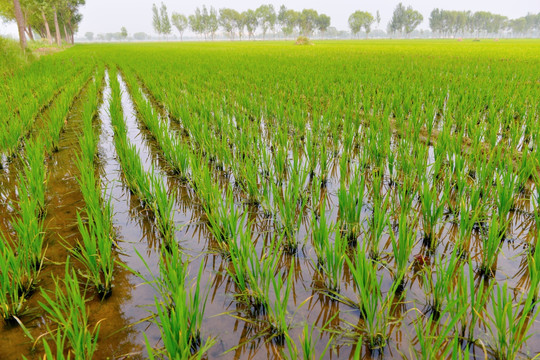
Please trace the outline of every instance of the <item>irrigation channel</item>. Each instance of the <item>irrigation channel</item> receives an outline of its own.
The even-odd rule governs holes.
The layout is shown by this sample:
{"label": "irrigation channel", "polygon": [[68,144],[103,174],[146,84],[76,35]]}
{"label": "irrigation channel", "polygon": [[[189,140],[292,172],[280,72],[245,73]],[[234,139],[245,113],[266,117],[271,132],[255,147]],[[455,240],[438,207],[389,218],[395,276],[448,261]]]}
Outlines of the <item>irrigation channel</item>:
{"label": "irrigation channel", "polygon": [[[530,271],[537,236],[534,198],[538,197],[537,180],[531,176],[512,194],[505,224],[464,216],[476,203],[487,215],[486,197],[504,203],[503,185],[516,180],[501,173],[484,175],[482,166],[470,172],[463,183],[444,180],[465,168],[456,155],[447,159],[445,171],[439,168],[440,142],[451,135],[438,113],[433,116],[435,128],[418,130],[415,140],[423,147],[424,170],[432,176],[413,184],[407,176],[397,176],[390,161],[380,169],[369,162],[380,141],[403,152],[407,129],[392,117],[379,128],[370,128],[368,113],[355,124],[341,124],[344,135],[331,149],[317,134],[324,126],[311,113],[297,149],[293,130],[284,131],[268,113],[256,120],[240,115],[250,107],[249,98],[219,108],[220,98],[190,108],[165,92],[164,80],[125,62],[110,62],[78,75],[74,85],[63,88],[35,119],[35,127],[21,138],[20,155],[0,159],[0,232],[14,248],[23,236],[16,219],[24,219],[25,189],[34,193],[28,170],[43,169],[45,190],[44,209],[31,218],[36,227],[42,226],[43,242],[33,286],[23,295],[21,310],[0,326],[0,359],[42,359],[48,350],[56,358],[89,344],[97,344],[94,350],[71,358],[115,359],[188,358],[199,351],[202,358],[217,359],[307,358],[316,359],[315,353],[331,359],[366,358],[437,358],[429,353],[448,358],[504,358],[503,352],[522,359],[540,354],[540,328],[533,299],[527,295],[535,280]],[[61,293],[76,297],[78,288],[82,306],[72,308],[73,318],[86,321],[84,330],[72,329],[50,313]],[[85,232],[108,243],[85,258]],[[518,339],[523,328],[530,337],[515,349],[502,344],[501,335]],[[461,146],[490,151],[487,137],[481,145],[464,136]],[[347,125],[355,128],[370,140],[347,139]],[[100,259],[97,278],[91,273],[92,259]],[[70,334],[79,332],[88,344],[77,344]],[[4,260],[18,258],[4,247],[0,249]],[[92,204],[87,189],[94,189],[98,200]],[[523,158],[514,154],[507,158],[518,163]],[[487,239],[498,238],[495,248]],[[216,122],[197,121],[206,116]],[[472,187],[485,178],[485,186]],[[44,141],[58,132],[57,140]],[[378,130],[389,138],[377,138]]]}

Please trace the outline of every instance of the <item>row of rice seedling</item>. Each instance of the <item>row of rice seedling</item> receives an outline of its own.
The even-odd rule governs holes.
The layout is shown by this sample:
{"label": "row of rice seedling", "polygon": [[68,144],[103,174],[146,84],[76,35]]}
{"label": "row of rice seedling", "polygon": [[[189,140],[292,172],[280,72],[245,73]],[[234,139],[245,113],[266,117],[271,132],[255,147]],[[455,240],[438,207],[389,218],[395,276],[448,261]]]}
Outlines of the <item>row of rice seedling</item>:
{"label": "row of rice seedling", "polygon": [[77,214],[78,226],[82,239],[72,251],[73,256],[81,262],[86,268],[85,277],[93,284],[102,299],[112,294],[112,286],[114,262],[114,254],[113,250],[114,242],[113,211],[110,198],[106,200],[107,189],[102,187],[99,179],[93,170],[97,156],[98,135],[94,130],[94,121],[98,104],[98,93],[101,86],[103,73],[99,72],[89,85],[86,95],[87,99],[84,105],[82,114],[83,126],[83,133],[79,140],[81,148],[81,154],[77,158],[77,164],[80,174],[78,180],[85,205],[83,210]]}
{"label": "row of rice seedling", "polygon": [[1,284],[0,297],[0,305],[3,321],[13,324],[26,309],[24,305],[27,299],[35,290],[43,263],[44,255],[44,221],[46,209],[45,198],[45,190],[47,180],[45,158],[45,150],[43,142],[39,139],[27,141],[26,148],[26,154],[23,164],[23,170],[19,177],[17,188],[18,196],[18,201],[14,206],[17,210],[17,214],[12,220],[12,225],[15,235],[14,241],[9,241],[4,235],[0,234],[2,259],[0,263],[3,280]]}
{"label": "row of rice seedling", "polygon": [[144,169],[137,150],[135,146],[129,142],[127,135],[127,130],[123,115],[120,88],[116,70],[111,68],[109,71],[109,78],[111,90],[110,106],[109,109],[115,135],[114,138],[116,149],[126,182],[131,191],[139,197],[144,203],[146,207],[152,210],[155,215],[155,222],[164,242],[164,246],[168,248],[172,248],[176,246],[175,233],[176,227],[173,220],[173,215],[175,199],[173,194],[169,194],[162,180],[152,172],[148,173]]}
{"label": "row of rice seedling", "polygon": [[156,141],[161,150],[163,155],[173,174],[179,176],[181,180],[185,181],[188,179],[189,165],[189,159],[190,150],[187,144],[176,137],[172,136],[173,131],[167,122],[162,120],[150,102],[144,96],[142,89],[138,88],[136,78],[128,71],[123,71],[124,78],[130,90],[130,94],[136,106],[137,110],[140,115],[140,119]]}
{"label": "row of rice seedling", "polygon": [[[2,120],[0,124],[0,154],[10,158],[17,154],[23,139],[31,130],[34,126],[35,119],[50,106],[65,89],[68,84],[73,78],[78,76],[94,62],[90,59],[82,59],[75,65],[68,61],[59,61],[55,59],[43,58],[33,63],[29,67],[16,72],[9,77],[4,78],[0,87],[0,112]],[[0,169],[2,162],[0,160]]]}
{"label": "row of rice seedling", "polygon": [[44,136],[46,148],[49,153],[56,152],[59,150],[58,145],[59,147],[60,138],[65,125],[68,120],[69,112],[74,100],[80,93],[83,88],[90,80],[90,71],[86,71],[74,81],[66,85],[66,89],[57,97],[47,112],[47,118],[44,125],[47,127],[41,131],[45,132]]}

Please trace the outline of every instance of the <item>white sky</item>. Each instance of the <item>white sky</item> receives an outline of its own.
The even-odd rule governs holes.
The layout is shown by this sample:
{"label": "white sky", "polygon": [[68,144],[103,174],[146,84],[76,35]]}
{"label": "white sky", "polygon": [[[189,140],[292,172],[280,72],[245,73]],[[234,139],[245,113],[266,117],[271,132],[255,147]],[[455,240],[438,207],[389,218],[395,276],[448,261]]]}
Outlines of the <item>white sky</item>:
{"label": "white sky", "polygon": [[[283,4],[292,9],[299,10],[310,7],[331,17],[331,25],[341,30],[348,29],[347,20],[350,14],[356,10],[368,11],[374,14],[379,9],[382,19],[380,28],[385,29],[395,7],[400,0],[383,0],[366,2],[346,0],[300,0],[278,1],[220,0],[194,1],[170,0],[163,0],[170,12],[175,11],[188,15],[194,12],[195,8],[202,5],[213,6],[217,9],[224,7],[228,7],[240,10],[255,8],[264,3],[273,4],[276,10]],[[157,0],[86,0],[86,5],[80,9],[84,20],[80,23],[79,37],[90,31],[96,33],[118,32],[124,25],[130,34],[137,32],[144,32],[154,35],[151,23],[152,19],[151,6]],[[403,5],[411,5],[424,16],[424,21],[419,28],[428,29],[429,25],[427,20],[432,9],[437,8],[452,10],[484,10],[514,18],[524,16],[529,12],[540,13],[540,0],[405,0]],[[0,24],[0,34],[16,34],[16,28],[14,24]]]}

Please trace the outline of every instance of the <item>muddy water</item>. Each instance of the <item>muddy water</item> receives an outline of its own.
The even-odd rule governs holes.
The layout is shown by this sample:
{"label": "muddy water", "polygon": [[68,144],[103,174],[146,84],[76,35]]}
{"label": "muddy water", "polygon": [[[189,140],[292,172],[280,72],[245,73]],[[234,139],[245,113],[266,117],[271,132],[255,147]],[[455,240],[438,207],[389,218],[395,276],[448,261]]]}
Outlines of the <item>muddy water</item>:
{"label": "muddy water", "polygon": [[[155,294],[150,286],[124,268],[126,266],[146,277],[158,273],[160,239],[154,226],[151,213],[146,212],[137,196],[132,195],[123,181],[122,172],[115,153],[111,121],[107,112],[110,89],[106,84],[96,126],[100,129],[99,158],[96,169],[102,180],[106,196],[111,196],[114,210],[114,223],[118,242],[117,257],[119,263],[115,269],[113,296],[103,301],[93,297],[89,303],[92,323],[102,321],[97,359],[116,358],[145,358],[143,333],[147,334],[151,345],[161,346],[159,331],[147,318],[152,312]],[[177,240],[191,260],[191,278],[195,277],[201,263],[204,267],[202,286],[209,292],[202,333],[217,338],[216,345],[208,352],[208,358],[233,359],[255,359],[278,358],[281,348],[263,337],[256,337],[260,327],[222,313],[245,316],[245,310],[233,299],[234,285],[225,273],[228,262],[210,251],[213,241],[204,222],[204,214],[193,188],[167,173],[159,148],[137,118],[125,84],[121,81],[123,93],[122,100],[129,139],[137,147],[146,170],[153,169],[164,178],[171,192],[176,195],[175,222],[179,227]],[[79,151],[77,137],[82,131],[81,112],[82,100],[77,100],[74,105],[58,150],[48,161],[49,177],[47,196],[47,263],[41,277],[40,287],[49,290],[53,289],[52,276],[63,276],[64,262],[68,253],[64,245],[73,246],[79,238],[75,214],[84,205],[76,179],[78,172],[74,160],[74,153]],[[331,335],[319,330],[324,326],[340,331],[353,325],[362,326],[358,311],[341,303],[331,300],[320,291],[321,280],[311,260],[315,255],[309,241],[295,256],[283,255],[279,266],[285,277],[292,261],[295,265],[294,283],[288,310],[294,315],[291,337],[298,340],[304,323],[317,326],[314,335],[318,352],[323,350]],[[499,257],[496,281],[508,281],[510,287],[526,287],[527,279],[525,245],[535,238],[530,203],[525,197],[513,214],[511,232]],[[417,316],[413,308],[427,311],[427,300],[419,279],[412,276],[407,283],[407,295],[403,304],[397,304],[393,312],[404,319],[393,328],[388,347],[381,353],[370,353],[363,348],[364,358],[394,358],[409,357],[410,340],[415,338],[413,323]],[[16,198],[15,185],[20,165],[15,160],[1,171],[0,214],[0,231],[10,234],[10,219],[14,212],[10,204]],[[19,328],[0,328],[0,359],[19,359],[22,354],[30,358],[38,358],[40,354],[31,352],[32,345]],[[271,219],[266,218],[261,209],[244,207],[241,202],[243,195],[237,188],[234,193],[240,207],[245,208],[253,222],[253,239],[260,254],[267,245],[273,230]],[[334,162],[324,196],[328,221],[337,221],[339,172]],[[457,228],[449,215],[439,229],[440,244],[437,253],[449,254]],[[350,358],[355,350],[355,336],[335,338],[335,347],[327,357],[334,359]],[[47,321],[37,313],[35,317],[26,317],[22,320],[36,338],[45,332]],[[532,354],[540,351],[540,326],[537,322],[533,327],[528,349]],[[354,299],[356,295],[349,272],[345,271],[341,293]],[[390,241],[387,235],[381,242],[384,261],[390,269],[393,265]],[[481,236],[474,234],[470,253],[474,259],[481,255]],[[382,278],[385,293],[391,286],[391,274],[381,265],[378,273]],[[310,214],[308,210],[298,238],[302,242],[308,235]],[[424,254],[419,234],[413,255]],[[37,293],[30,298],[29,305],[36,308],[41,296]],[[472,351],[475,358],[484,358],[482,349],[476,346]],[[477,330],[483,340],[490,340],[484,328]],[[385,193],[392,194],[392,188],[386,182]],[[215,181],[228,181],[217,173]],[[366,206],[366,220],[370,215],[370,207]],[[143,257],[149,268],[145,267],[137,252]],[[372,187],[368,180],[366,188]]]}

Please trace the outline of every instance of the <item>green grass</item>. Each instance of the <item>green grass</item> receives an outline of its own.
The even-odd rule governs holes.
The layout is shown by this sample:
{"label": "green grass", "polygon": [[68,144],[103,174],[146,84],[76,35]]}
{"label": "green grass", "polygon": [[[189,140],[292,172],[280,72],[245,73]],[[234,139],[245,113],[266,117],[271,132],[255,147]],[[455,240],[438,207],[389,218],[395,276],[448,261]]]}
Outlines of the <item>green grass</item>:
{"label": "green grass", "polygon": [[20,45],[17,41],[1,37],[0,36],[0,53],[4,54],[0,59],[0,75],[4,75],[6,72],[10,72],[26,65],[30,63],[34,58],[31,53],[25,53],[21,50]]}

